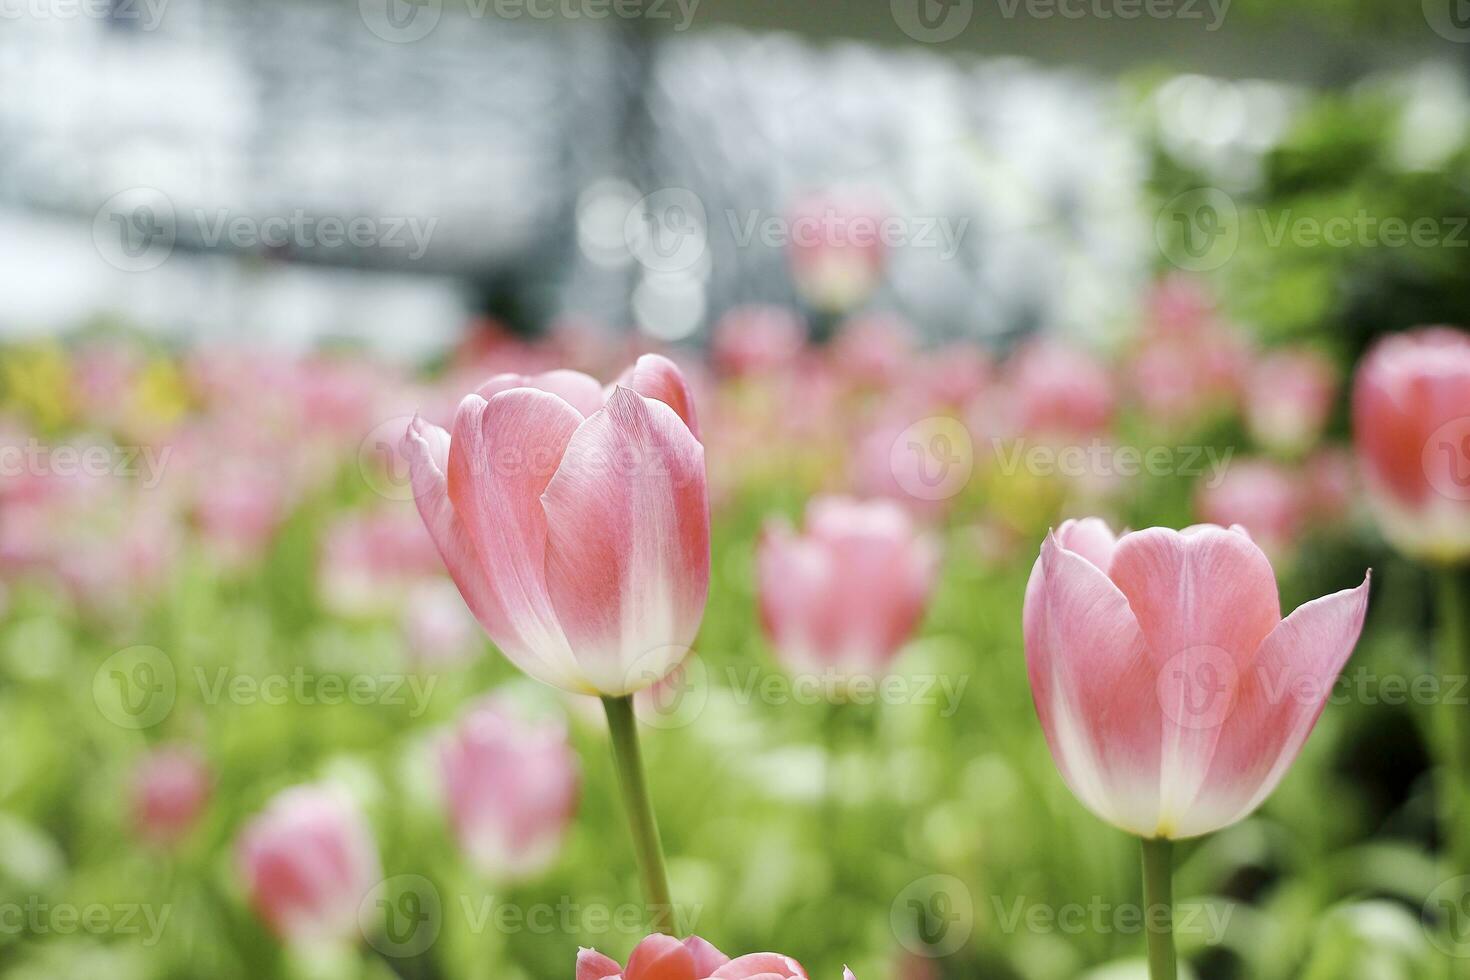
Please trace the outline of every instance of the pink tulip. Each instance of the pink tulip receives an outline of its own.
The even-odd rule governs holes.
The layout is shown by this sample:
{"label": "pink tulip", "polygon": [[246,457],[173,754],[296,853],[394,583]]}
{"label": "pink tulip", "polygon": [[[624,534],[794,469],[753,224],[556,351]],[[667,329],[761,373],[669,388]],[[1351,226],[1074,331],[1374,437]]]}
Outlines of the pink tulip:
{"label": "pink tulip", "polygon": [[881,279],[886,251],[884,236],[885,209],[874,195],[855,191],[817,194],[799,201],[790,216],[790,259],[792,276],[799,292],[812,306],[825,311],[838,312],[851,309],[867,299]]}
{"label": "pink tulip", "polygon": [[563,724],[529,720],[492,695],[471,707],[441,746],[440,759],[448,816],[460,845],[480,873],[498,882],[525,880],[544,871],[557,859],[576,806],[579,789],[579,767]]}
{"label": "pink tulip", "polygon": [[358,910],[363,899],[382,877],[372,832],[358,809],[344,797],[323,786],[307,785],[281,791],[245,828],[237,844],[237,860],[240,874],[254,908],[271,931],[286,942],[308,944],[350,941],[358,932]]}
{"label": "pink tulip", "polygon": [[723,315],[712,331],[711,354],[714,365],[724,374],[735,376],[759,376],[789,367],[798,359],[806,343],[806,326],[796,313],[783,307],[763,305],[746,305],[733,308]]}
{"label": "pink tulip", "polygon": [[442,575],[439,555],[421,520],[408,507],[395,505],[370,511],[346,513],[332,521],[323,534],[318,571],[318,587],[325,606],[333,612],[349,617],[399,609],[412,585],[427,578]]}
{"label": "pink tulip", "polygon": [[412,662],[422,665],[456,664],[469,660],[483,644],[483,635],[452,582],[440,577],[415,584],[408,593],[400,619],[400,625]]}
{"label": "pink tulip", "polygon": [[936,577],[939,549],[929,537],[918,532],[906,512],[892,501],[859,502],[846,497],[815,498],[807,508],[805,533],[798,534],[781,522],[769,524],[760,544],[758,559],[760,604],[763,624],[781,662],[794,673],[824,675],[836,683],[838,691],[854,678],[883,674],[921,620]]}
{"label": "pink tulip", "polygon": [[1017,351],[1005,365],[1015,428],[1024,433],[1045,436],[1071,436],[1091,434],[1106,428],[1113,418],[1116,400],[1114,383],[1106,367],[1087,351],[1050,340],[1038,340]]}
{"label": "pink tulip", "polygon": [[1470,334],[1440,326],[1388,337],[1373,347],[1357,369],[1353,397],[1355,447],[1369,497],[1385,536],[1399,549],[1413,556],[1448,562],[1470,556]]}
{"label": "pink tulip", "polygon": [[1330,413],[1337,386],[1337,372],[1332,362],[1320,353],[1306,349],[1276,351],[1264,357],[1252,367],[1246,381],[1244,408],[1247,425],[1254,440],[1268,450],[1286,455],[1295,455],[1310,449],[1319,439]]}
{"label": "pink tulip", "polygon": [[883,388],[893,385],[910,368],[913,357],[913,330],[903,318],[887,314],[858,317],[845,322],[830,347],[834,366],[840,377],[855,384]]}
{"label": "pink tulip", "polygon": [[490,637],[513,663],[533,677],[573,693],[622,696],[659,682],[686,657],[703,615],[709,576],[709,524],[704,456],[688,386],[671,360],[646,354],[606,392],[592,377],[568,370],[534,376],[496,375],[460,403],[451,433],[415,418],[403,443],[419,511],[463,597]]}
{"label": "pink tulip", "polygon": [[1306,603],[1282,620],[1274,573],[1265,555],[1242,530],[1200,524],[1181,532],[1157,527],[1116,537],[1102,520],[1065,521],[1044,543],[1028,584],[1023,616],[1028,672],[1039,719],[1056,764],[1073,794],[1100,818],[1144,838],[1189,838],[1220,829],[1246,817],[1270,794],[1301,749],[1361,631],[1369,583]]}
{"label": "pink tulip", "polygon": [[193,827],[210,796],[210,774],[204,759],[197,750],[186,746],[173,746],[156,749],[144,758],[132,776],[132,802],[134,823],[139,836],[150,843],[168,845],[175,843]]}
{"label": "pink tulip", "polygon": [[1204,522],[1226,526],[1241,525],[1273,561],[1290,557],[1307,518],[1308,502],[1303,477],[1280,463],[1259,459],[1236,461],[1227,466],[1217,485],[1201,484],[1197,499],[1197,512]]}
{"label": "pink tulip", "polygon": [[643,940],[633,951],[625,969],[610,958],[591,949],[581,949],[577,959],[576,980],[798,980],[806,980],[807,974],[795,959],[774,953],[756,953],[732,960],[706,941],[694,935],[683,941],[664,935],[652,935]]}

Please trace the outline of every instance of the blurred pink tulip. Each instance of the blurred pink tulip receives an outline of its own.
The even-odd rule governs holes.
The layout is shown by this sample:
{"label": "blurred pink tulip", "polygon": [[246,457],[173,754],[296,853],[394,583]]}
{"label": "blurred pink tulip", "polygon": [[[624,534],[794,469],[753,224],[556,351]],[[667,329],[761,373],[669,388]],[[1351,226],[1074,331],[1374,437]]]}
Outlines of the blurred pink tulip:
{"label": "blurred pink tulip", "polygon": [[688,387],[674,363],[659,355],[644,355],[607,392],[588,375],[562,370],[536,376],[496,375],[461,402],[451,433],[416,418],[403,442],[419,511],[466,603],[502,652],[526,674],[573,693],[620,697],[657,683],[683,662],[701,622],[709,581],[709,522],[704,454]]}
{"label": "blurred pink tulip", "polygon": [[1320,438],[1329,416],[1337,387],[1337,372],[1331,360],[1309,348],[1275,351],[1260,359],[1249,371],[1243,404],[1247,425],[1254,441],[1268,450],[1285,455],[1297,455],[1313,447]]}
{"label": "blurred pink tulip", "polygon": [[578,799],[580,770],[563,724],[532,720],[518,714],[514,707],[492,696],[473,704],[441,745],[440,757],[447,812],[458,842],[480,874],[500,883],[530,879],[548,868],[559,854]]}
{"label": "blurred pink tulip", "polygon": [[1157,527],[1116,536],[1100,518],[1066,522],[1046,538],[1027,587],[1023,616],[1028,672],[1039,720],[1060,773],[1078,799],[1100,818],[1144,838],[1189,838],[1217,830],[1247,817],[1275,788],[1308,737],[1362,629],[1369,583],[1306,603],[1282,620],[1274,572],[1266,557],[1244,532],[1204,524],[1179,532]]}
{"label": "blurred pink tulip", "polygon": [[400,619],[401,628],[411,661],[421,665],[432,666],[461,663],[470,659],[483,645],[483,634],[452,582],[438,577],[415,584],[406,596]]}
{"label": "blurred pink tulip", "polygon": [[373,834],[357,807],[332,789],[316,785],[292,787],[278,794],[245,828],[237,843],[237,866],[252,904],[266,925],[282,940],[295,944],[348,942],[358,935],[358,905],[382,877]]}
{"label": "blurred pink tulip", "polygon": [[792,276],[799,292],[815,308],[830,312],[850,310],[865,301],[877,286],[882,276],[886,250],[883,238],[886,210],[875,195],[859,191],[835,191],[813,195],[797,202],[790,215],[790,260]]}
{"label": "blurred pink tulip", "polygon": [[768,525],[759,545],[758,562],[760,604],[763,625],[781,663],[794,673],[828,677],[834,684],[836,696],[854,678],[882,675],[922,618],[936,578],[939,551],[933,539],[917,531],[906,512],[891,501],[860,502],[849,498],[821,497],[808,504],[804,534],[779,521]]}
{"label": "blurred pink tulip", "polygon": [[1368,495],[1385,536],[1399,549],[1412,556],[1446,562],[1458,561],[1470,556],[1470,335],[1454,328],[1435,327],[1392,336],[1379,341],[1361,362],[1356,374],[1353,396],[1354,443]]}
{"label": "blurred pink tulip", "polygon": [[365,615],[399,609],[413,584],[441,574],[442,565],[435,546],[418,515],[402,504],[368,511],[347,513],[337,518],[324,530],[318,569],[318,587],[325,605],[333,612],[349,616]]}
{"label": "blurred pink tulip", "polygon": [[884,314],[858,317],[844,323],[831,345],[832,362],[839,376],[853,384],[884,388],[892,385],[911,369],[914,353],[913,330],[907,322],[896,316]]}
{"label": "blurred pink tulip", "polygon": [[1263,459],[1234,461],[1226,467],[1217,484],[1202,483],[1197,496],[1197,511],[1202,521],[1227,527],[1241,525],[1273,561],[1290,558],[1307,517],[1306,487],[1301,475],[1279,463]]}
{"label": "blurred pink tulip", "polygon": [[643,940],[630,955],[626,969],[610,958],[591,949],[580,949],[577,960],[576,980],[795,980],[806,980],[807,974],[795,959],[774,953],[756,953],[732,960],[706,941],[695,935],[682,941],[666,935],[652,935]]}
{"label": "blurred pink tulip", "polygon": [[1106,367],[1090,353],[1054,340],[1037,340],[1015,352],[1005,366],[1010,403],[1009,408],[1015,428],[1022,433],[1046,436],[1070,436],[1092,434],[1105,429],[1112,421],[1116,400],[1113,380]]}
{"label": "blurred pink tulip", "polygon": [[745,305],[732,308],[722,316],[713,329],[711,344],[711,356],[716,368],[723,374],[742,377],[765,375],[790,366],[797,360],[806,343],[806,326],[796,313],[783,307],[764,305]]}
{"label": "blurred pink tulip", "polygon": [[187,746],[167,746],[153,750],[139,764],[132,778],[132,801],[134,825],[140,837],[153,844],[170,845],[182,838],[193,826],[206,805],[211,791],[209,770],[203,757],[197,750]]}

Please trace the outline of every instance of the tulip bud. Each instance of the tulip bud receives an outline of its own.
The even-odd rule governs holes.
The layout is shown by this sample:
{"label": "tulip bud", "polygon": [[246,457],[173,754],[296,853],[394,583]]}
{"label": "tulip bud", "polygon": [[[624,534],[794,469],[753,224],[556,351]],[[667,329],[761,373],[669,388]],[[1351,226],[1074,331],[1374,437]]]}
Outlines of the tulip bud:
{"label": "tulip bud", "polygon": [[565,726],[554,722],[538,722],[521,717],[508,705],[493,697],[480,701],[467,712],[441,746],[440,757],[448,815],[458,841],[480,874],[497,881],[523,880],[540,873],[555,862],[577,804],[579,777],[577,758],[567,740]]}
{"label": "tulip bud", "polygon": [[1254,440],[1264,448],[1283,455],[1297,455],[1311,448],[1319,439],[1330,413],[1337,385],[1337,374],[1332,362],[1314,351],[1302,349],[1280,351],[1267,355],[1252,367],[1246,381],[1244,408],[1247,425]]}
{"label": "tulip bud", "polygon": [[1470,335],[1456,329],[1437,327],[1391,336],[1379,341],[1361,362],[1356,374],[1353,397],[1354,442],[1368,496],[1386,538],[1400,550],[1414,557],[1452,563],[1470,557]]}
{"label": "tulip bud", "polygon": [[358,905],[382,877],[373,834],[359,810],[347,798],[324,786],[306,785],[281,791],[244,829],[237,844],[238,867],[251,903],[267,926],[282,940],[296,945],[351,941],[358,933]]}
{"label": "tulip bud", "polygon": [[175,843],[191,829],[204,808],[210,795],[210,774],[204,759],[198,751],[188,746],[169,746],[156,749],[143,759],[133,775],[132,788],[134,824],[139,835],[150,843],[166,845]]}

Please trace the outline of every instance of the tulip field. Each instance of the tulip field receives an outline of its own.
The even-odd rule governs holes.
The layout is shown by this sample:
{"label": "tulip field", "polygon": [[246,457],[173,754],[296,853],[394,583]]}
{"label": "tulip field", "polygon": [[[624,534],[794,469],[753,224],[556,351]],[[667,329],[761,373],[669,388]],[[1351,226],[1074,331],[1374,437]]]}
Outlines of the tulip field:
{"label": "tulip field", "polygon": [[924,344],[899,320],[853,317],[824,345],[808,341],[793,310],[739,306],[718,322],[708,349],[660,348],[570,322],[528,341],[485,322],[440,363],[411,369],[346,349],[297,356],[236,347],[173,348],[112,328],[0,351],[0,710],[9,749],[0,783],[0,969],[13,978],[726,978],[1450,978],[1470,971],[1466,579],[1456,564],[1470,553],[1464,450],[1470,407],[1470,336],[1451,327],[1393,335],[1362,356],[1327,342],[1265,340],[1233,319],[1206,280],[1171,273],[1149,285],[1125,342],[1104,349],[1046,336],[1000,351],[974,343]]}

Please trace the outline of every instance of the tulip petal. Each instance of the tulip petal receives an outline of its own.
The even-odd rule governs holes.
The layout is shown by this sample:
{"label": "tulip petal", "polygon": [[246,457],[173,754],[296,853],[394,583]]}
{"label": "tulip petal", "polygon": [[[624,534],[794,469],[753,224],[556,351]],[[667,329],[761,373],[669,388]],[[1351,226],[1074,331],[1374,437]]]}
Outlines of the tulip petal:
{"label": "tulip petal", "polygon": [[1066,520],[1056,531],[1057,540],[1063,547],[1084,557],[1100,570],[1107,574],[1118,539],[1106,522],[1099,518],[1090,517],[1077,520]]}
{"label": "tulip petal", "polygon": [[610,958],[590,948],[580,948],[577,956],[575,980],[607,980],[620,977],[623,969]]}
{"label": "tulip petal", "polygon": [[632,389],[641,395],[663,402],[673,409],[684,422],[696,439],[700,438],[693,396],[683,375],[675,364],[669,358],[656,354],[644,354],[619,379],[617,384]]}
{"label": "tulip petal", "polygon": [[755,953],[739,957],[730,961],[711,975],[718,980],[754,980],[765,977],[780,978],[806,978],[806,973],[799,963],[790,957],[774,953]]}
{"label": "tulip petal", "polygon": [[694,958],[695,972],[698,978],[707,978],[731,959],[710,943],[698,936],[691,936],[684,940],[684,944]]}
{"label": "tulip petal", "polygon": [[603,695],[629,694],[658,682],[684,660],[703,614],[709,582],[708,510],[703,448],[670,406],[619,386],[602,410],[583,422],[569,442],[559,467],[541,497],[548,534],[545,567],[549,594],[581,669]]}
{"label": "tulip petal", "polygon": [[1023,613],[1027,666],[1039,719],[1062,778],[1082,802],[1102,818],[1140,835],[1153,835],[1158,817],[1161,715],[1145,640],[1125,597],[1098,568],[1048,535],[1028,584]]}
{"label": "tulip petal", "polygon": [[1293,762],[1321,714],[1334,683],[1358,640],[1366,612],[1370,581],[1368,576],[1360,586],[1305,603],[1279,624],[1263,642],[1250,671],[1242,680],[1238,701],[1224,725],[1199,796],[1182,819],[1177,836],[1198,836],[1243,819],[1267,798]]}
{"label": "tulip petal", "polygon": [[694,956],[684,944],[671,936],[656,934],[643,939],[630,956],[625,974],[625,980],[702,980],[696,974]]}
{"label": "tulip petal", "polygon": [[1245,533],[1200,525],[1183,534],[1163,527],[1125,534],[1113,553],[1108,575],[1124,595],[1147,642],[1154,691],[1162,709],[1159,836],[1174,836],[1174,824],[1200,791],[1225,718],[1262,641],[1281,622],[1275,577],[1267,558]]}
{"label": "tulip petal", "polygon": [[517,388],[494,395],[488,402],[476,395],[467,396],[456,415],[448,459],[447,494],[478,556],[494,603],[487,603],[486,631],[509,659],[525,672],[554,686],[577,693],[593,693],[578,670],[547,590],[545,571],[548,525],[539,501],[582,418],[566,401],[556,395],[529,388]]}
{"label": "tulip petal", "polygon": [[578,411],[581,416],[586,417],[599,410],[604,402],[602,386],[593,378],[580,372],[564,369],[559,369],[532,376],[509,373],[495,375],[482,384],[475,392],[487,401],[500,392],[520,388],[531,388],[557,395]]}

